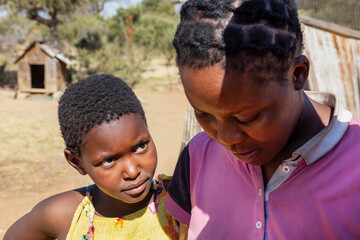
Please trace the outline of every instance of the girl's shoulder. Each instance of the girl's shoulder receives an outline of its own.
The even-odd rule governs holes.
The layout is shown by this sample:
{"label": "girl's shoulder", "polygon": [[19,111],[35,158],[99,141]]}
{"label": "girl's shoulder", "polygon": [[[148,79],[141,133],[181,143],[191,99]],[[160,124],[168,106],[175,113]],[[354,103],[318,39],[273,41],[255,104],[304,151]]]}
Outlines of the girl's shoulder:
{"label": "girl's shoulder", "polygon": [[25,215],[12,225],[6,234],[11,238],[17,239],[26,238],[26,236],[39,236],[35,238],[44,238],[65,239],[71,224],[73,216],[78,206],[82,201],[86,194],[86,189],[85,187],[57,194],[46,199],[38,203],[29,213]]}
{"label": "girl's shoulder", "polygon": [[67,214],[74,214],[75,211],[77,207],[81,202],[86,195],[86,187],[82,187],[84,188],[75,189],[54,195],[42,201],[36,205],[32,211],[41,210],[45,210],[47,214],[58,215],[56,216]]}
{"label": "girl's shoulder", "polygon": [[[60,228],[64,227],[66,232],[67,232],[71,224],[72,219],[75,212],[78,206],[86,195],[86,187],[76,189],[61,193],[57,194],[46,199],[37,204],[31,212],[37,215],[42,216],[46,219],[49,224],[53,225],[54,228]],[[58,229],[61,231],[63,229]]]}

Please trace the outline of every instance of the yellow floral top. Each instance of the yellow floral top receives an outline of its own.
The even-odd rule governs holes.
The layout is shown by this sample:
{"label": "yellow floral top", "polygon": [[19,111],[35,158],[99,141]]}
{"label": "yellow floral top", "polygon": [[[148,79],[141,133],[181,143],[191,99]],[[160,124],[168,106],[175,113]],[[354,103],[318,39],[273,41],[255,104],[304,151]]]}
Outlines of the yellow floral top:
{"label": "yellow floral top", "polygon": [[154,190],[154,200],[146,207],[134,213],[118,218],[109,218],[96,216],[94,207],[92,203],[91,189],[92,185],[88,187],[86,196],[76,209],[66,240],[82,239],[83,240],[128,239],[139,239],[143,240],[152,239],[157,240],[164,239],[168,240],[173,239],[178,239],[178,228],[174,218],[168,213],[164,206],[163,202],[166,192],[162,181],[170,180],[172,178],[165,175],[160,175],[153,180],[152,187]]}

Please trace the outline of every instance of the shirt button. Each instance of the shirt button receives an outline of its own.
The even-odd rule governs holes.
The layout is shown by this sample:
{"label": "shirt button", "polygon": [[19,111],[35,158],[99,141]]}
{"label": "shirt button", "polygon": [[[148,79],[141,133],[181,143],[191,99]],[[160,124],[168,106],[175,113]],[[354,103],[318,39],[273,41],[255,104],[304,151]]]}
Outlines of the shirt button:
{"label": "shirt button", "polygon": [[262,189],[259,189],[258,193],[260,197],[262,194]]}
{"label": "shirt button", "polygon": [[257,221],[256,224],[256,228],[259,229],[262,227],[262,222],[261,221]]}
{"label": "shirt button", "polygon": [[283,171],[287,173],[290,171],[290,167],[286,165],[284,166],[283,167]]}

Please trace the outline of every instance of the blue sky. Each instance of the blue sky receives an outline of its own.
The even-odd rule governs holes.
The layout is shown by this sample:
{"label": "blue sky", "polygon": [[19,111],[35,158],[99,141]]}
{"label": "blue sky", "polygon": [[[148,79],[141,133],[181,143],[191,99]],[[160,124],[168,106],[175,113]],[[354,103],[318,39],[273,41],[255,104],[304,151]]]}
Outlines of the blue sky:
{"label": "blue sky", "polygon": [[[126,8],[130,6],[134,6],[141,2],[143,0],[111,0],[106,3],[102,12],[100,13],[106,18],[116,14],[116,10],[120,7]],[[0,18],[7,15],[7,10],[3,9],[0,9]]]}
{"label": "blue sky", "polygon": [[103,10],[101,14],[102,14],[105,18],[116,14],[116,10],[120,7],[127,8],[127,7],[136,5],[142,1],[140,0],[117,0],[115,1],[110,1],[106,3]]}
{"label": "blue sky", "polygon": [[7,11],[3,9],[0,9],[0,18],[3,17],[7,15]]}

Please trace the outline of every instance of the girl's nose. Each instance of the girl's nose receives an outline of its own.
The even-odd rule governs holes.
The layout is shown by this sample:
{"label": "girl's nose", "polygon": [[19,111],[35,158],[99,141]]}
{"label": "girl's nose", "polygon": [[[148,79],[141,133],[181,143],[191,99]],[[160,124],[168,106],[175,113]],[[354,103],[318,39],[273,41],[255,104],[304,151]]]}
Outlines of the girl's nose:
{"label": "girl's nose", "polygon": [[229,147],[242,142],[244,139],[246,135],[242,130],[233,123],[227,122],[219,123],[218,121],[217,125],[216,134],[216,140],[221,144],[224,146],[229,146]]}
{"label": "girl's nose", "polygon": [[124,163],[123,178],[126,180],[132,180],[136,179],[139,175],[140,173],[140,169],[138,166],[137,161],[133,158],[129,157],[131,158],[127,158]]}

